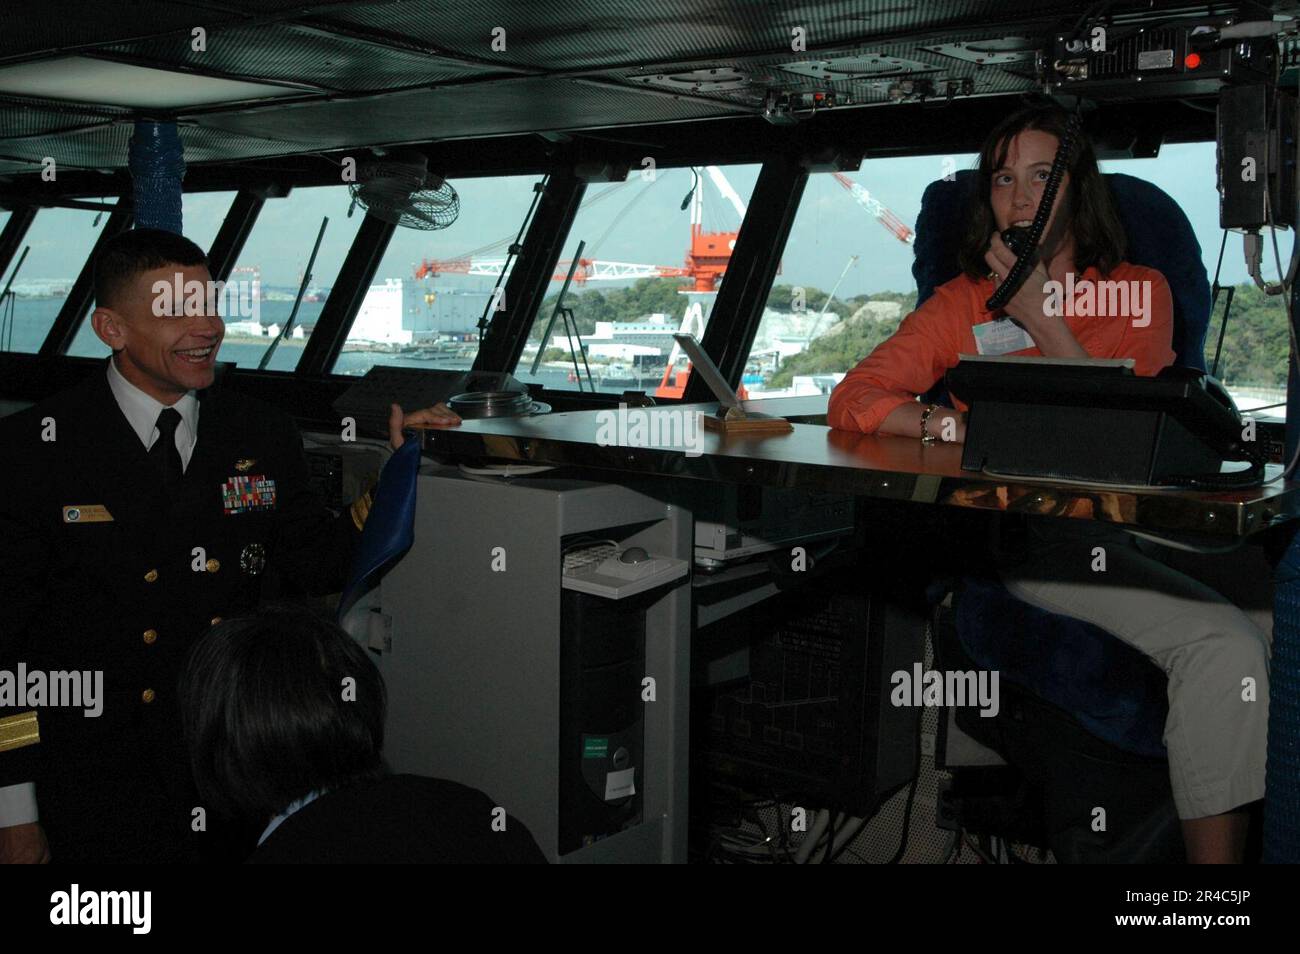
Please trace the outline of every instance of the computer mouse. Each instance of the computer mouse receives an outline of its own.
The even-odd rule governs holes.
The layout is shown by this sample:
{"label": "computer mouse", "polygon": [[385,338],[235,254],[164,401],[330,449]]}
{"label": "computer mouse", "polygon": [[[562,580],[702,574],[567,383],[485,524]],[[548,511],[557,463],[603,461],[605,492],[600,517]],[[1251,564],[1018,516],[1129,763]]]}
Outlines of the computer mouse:
{"label": "computer mouse", "polygon": [[637,546],[632,546],[622,551],[619,557],[620,562],[627,564],[637,564],[649,560],[650,556],[644,548]]}

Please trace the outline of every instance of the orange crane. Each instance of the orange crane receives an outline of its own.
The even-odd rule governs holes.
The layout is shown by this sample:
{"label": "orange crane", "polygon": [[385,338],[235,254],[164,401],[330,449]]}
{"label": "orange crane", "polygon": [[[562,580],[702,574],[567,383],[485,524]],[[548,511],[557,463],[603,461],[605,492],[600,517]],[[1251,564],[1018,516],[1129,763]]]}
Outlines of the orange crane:
{"label": "orange crane", "polygon": [[[834,178],[852,194],[856,202],[875,218],[898,239],[906,244],[914,243],[914,232],[907,225],[864,188],[841,173],[834,173]],[[675,344],[662,380],[655,392],[656,397],[682,397],[690,371],[689,363],[682,369],[675,368],[679,353]],[[744,206],[716,166],[707,168],[721,192],[734,203],[743,222],[745,212]],[[702,337],[703,323],[701,310],[693,303],[687,311],[681,330]],[[693,214],[692,241],[700,234]],[[742,384],[737,393],[743,399],[748,396]],[[730,244],[734,248],[734,236]],[[731,254],[728,247],[727,258]]]}
{"label": "orange crane", "polygon": [[[703,190],[697,182],[691,193],[691,238],[686,263],[695,280],[693,288],[680,290],[694,296],[686,310],[679,332],[693,334],[698,340],[702,339],[705,314],[699,296],[716,294],[716,283],[725,273],[739,231],[708,232],[703,229]],[[679,398],[683,396],[691,368],[689,361],[680,370],[676,366],[682,353],[675,341],[669,354],[662,379],[654,394],[660,398]],[[706,166],[705,171],[722,196],[731,203],[742,223],[747,211],[745,204],[718,166]],[[742,387],[738,394],[743,398],[747,396]]]}
{"label": "orange crane", "polygon": [[859,184],[853,181],[841,173],[835,172],[833,177],[851,193],[856,201],[883,226],[905,244],[914,244],[914,232],[891,211]]}

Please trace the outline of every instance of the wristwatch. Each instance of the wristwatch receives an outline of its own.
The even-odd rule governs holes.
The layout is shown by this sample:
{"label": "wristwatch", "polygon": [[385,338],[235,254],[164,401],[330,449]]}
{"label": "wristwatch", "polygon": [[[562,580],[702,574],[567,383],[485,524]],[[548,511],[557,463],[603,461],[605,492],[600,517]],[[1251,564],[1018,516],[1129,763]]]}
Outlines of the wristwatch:
{"label": "wristwatch", "polygon": [[927,445],[935,443],[938,438],[934,435],[930,434],[928,430],[928,423],[931,416],[938,408],[938,405],[930,404],[924,410],[920,420],[921,430],[921,441],[923,445]]}

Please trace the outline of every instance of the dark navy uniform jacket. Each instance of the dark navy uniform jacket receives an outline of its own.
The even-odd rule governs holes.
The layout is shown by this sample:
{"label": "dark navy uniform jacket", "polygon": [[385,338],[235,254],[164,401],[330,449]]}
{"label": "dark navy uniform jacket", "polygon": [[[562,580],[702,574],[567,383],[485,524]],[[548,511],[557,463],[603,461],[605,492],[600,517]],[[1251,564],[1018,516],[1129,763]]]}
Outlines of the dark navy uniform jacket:
{"label": "dark navy uniform jacket", "polygon": [[[160,475],[117,404],[102,365],[83,383],[0,422],[0,669],[103,671],[102,715],[88,719],[80,708],[38,708],[39,742],[14,747],[14,725],[30,725],[29,707],[0,707],[9,727],[9,747],[0,731],[0,786],[33,781],[53,860],[168,861],[210,854],[196,818],[211,823],[193,791],[179,718],[177,683],[188,649],[218,618],[251,611],[262,595],[323,594],[340,591],[360,529],[350,510],[334,516],[309,489],[301,438],[291,418],[272,406],[217,386],[201,392],[197,440],[175,500],[166,498]],[[52,423],[56,440],[44,440]]]}

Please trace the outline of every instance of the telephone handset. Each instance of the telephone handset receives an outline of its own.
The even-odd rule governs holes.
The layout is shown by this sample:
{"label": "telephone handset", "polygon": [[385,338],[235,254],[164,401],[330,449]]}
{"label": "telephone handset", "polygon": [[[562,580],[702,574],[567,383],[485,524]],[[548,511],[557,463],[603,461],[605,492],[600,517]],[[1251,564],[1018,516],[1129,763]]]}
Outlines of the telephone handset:
{"label": "telephone handset", "polygon": [[1061,138],[1032,223],[1027,229],[1012,227],[1003,232],[1003,241],[1017,254],[1017,261],[985,304],[985,309],[992,312],[1002,309],[1019,290],[1032,270],[1037,249],[1053,207],[1056,195],[1070,160],[1075,141],[1081,129],[1081,116],[1076,112],[1071,115],[1065,131]]}
{"label": "telephone handset", "polygon": [[1206,394],[1211,400],[1193,400],[1190,392],[1183,407],[1173,412],[1187,429],[1197,435],[1226,461],[1248,461],[1252,466],[1246,470],[1230,474],[1199,475],[1170,478],[1168,483],[1179,483],[1210,489],[1256,483],[1263,475],[1264,459],[1262,451],[1245,440],[1242,415],[1232,398],[1220,381],[1204,371],[1171,365],[1156,374],[1156,379],[1187,385],[1189,390]]}
{"label": "telephone handset", "polygon": [[1028,242],[1030,231],[1029,227],[1019,226],[1012,226],[1001,233],[1002,240],[1018,258],[1024,255],[1026,251],[1035,248]]}
{"label": "telephone handset", "polygon": [[1207,372],[1196,369],[1178,366],[1169,366],[1157,373],[1157,377],[1168,380],[1194,382],[1231,412],[1235,422],[1240,423],[1240,411],[1222,383]]}

